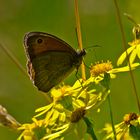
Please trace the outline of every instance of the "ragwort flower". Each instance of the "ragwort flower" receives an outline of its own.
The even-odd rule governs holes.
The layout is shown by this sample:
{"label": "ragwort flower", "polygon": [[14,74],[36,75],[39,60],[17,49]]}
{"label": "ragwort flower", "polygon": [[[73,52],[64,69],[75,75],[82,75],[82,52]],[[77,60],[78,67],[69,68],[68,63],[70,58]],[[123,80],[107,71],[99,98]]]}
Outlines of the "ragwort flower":
{"label": "ragwort flower", "polygon": [[[130,114],[126,114],[124,117],[124,120],[120,123],[116,125],[115,124],[115,128],[117,140],[139,140],[140,136],[140,115],[139,115],[135,113],[128,113]],[[114,134],[112,130],[112,126],[108,124],[107,124],[105,128],[102,130],[106,133],[106,137],[105,135],[104,140],[113,140],[114,138]]]}
{"label": "ragwort flower", "polygon": [[117,64],[118,66],[122,64],[124,61],[129,59],[130,64],[134,63],[134,62],[138,56],[138,59],[140,59],[140,26],[138,23],[135,27],[134,25],[133,31],[132,31],[134,36],[134,40],[133,41],[128,43],[130,46],[124,53],[122,53],[117,62]]}

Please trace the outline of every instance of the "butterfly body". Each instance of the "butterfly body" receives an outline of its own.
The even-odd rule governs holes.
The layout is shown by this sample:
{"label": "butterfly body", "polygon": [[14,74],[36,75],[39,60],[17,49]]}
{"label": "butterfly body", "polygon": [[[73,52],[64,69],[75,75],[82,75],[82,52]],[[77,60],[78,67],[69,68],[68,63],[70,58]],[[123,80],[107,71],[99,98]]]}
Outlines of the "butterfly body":
{"label": "butterfly body", "polygon": [[69,45],[65,42],[58,38],[52,35],[46,33],[38,32],[31,32],[25,35],[24,43],[28,61],[27,68],[28,66],[28,72],[35,86],[40,90],[44,92],[48,92],[52,87],[54,87],[62,81],[76,68],[77,69],[80,65],[82,61],[82,57],[86,54],[84,50],[77,52]]}

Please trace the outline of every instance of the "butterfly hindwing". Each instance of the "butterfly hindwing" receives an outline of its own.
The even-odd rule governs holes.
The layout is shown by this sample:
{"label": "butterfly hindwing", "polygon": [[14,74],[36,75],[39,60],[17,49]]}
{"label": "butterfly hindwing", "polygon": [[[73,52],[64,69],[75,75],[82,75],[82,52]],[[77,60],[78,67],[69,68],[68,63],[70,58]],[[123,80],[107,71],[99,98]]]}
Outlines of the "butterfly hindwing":
{"label": "butterfly hindwing", "polygon": [[32,63],[33,69],[32,71],[35,72],[33,81],[34,81],[35,86],[37,86],[39,90],[46,92],[48,92],[51,88],[55,86],[60,82],[68,75],[72,72],[75,67],[72,64],[72,58],[73,58],[70,53],[58,52],[49,52],[49,53],[42,56],[39,56],[33,59]]}

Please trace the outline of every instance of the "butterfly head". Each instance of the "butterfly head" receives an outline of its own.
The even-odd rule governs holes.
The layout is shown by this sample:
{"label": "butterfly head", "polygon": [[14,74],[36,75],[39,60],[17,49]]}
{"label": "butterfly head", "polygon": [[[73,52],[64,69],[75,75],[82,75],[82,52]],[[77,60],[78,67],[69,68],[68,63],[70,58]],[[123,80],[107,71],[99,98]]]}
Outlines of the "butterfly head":
{"label": "butterfly head", "polygon": [[86,51],[87,50],[83,49],[79,51],[77,51],[78,57],[82,57],[86,55]]}
{"label": "butterfly head", "polygon": [[81,50],[78,50],[77,53],[76,59],[75,57],[73,61],[73,66],[74,66],[78,69],[81,64],[83,57],[84,55],[85,57],[86,53],[85,49]]}

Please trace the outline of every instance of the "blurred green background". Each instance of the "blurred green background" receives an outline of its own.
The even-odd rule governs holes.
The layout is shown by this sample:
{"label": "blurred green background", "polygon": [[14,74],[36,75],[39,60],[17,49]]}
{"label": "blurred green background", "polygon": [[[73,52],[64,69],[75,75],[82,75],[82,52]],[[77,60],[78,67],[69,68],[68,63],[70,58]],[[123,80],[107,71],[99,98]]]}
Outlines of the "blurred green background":
{"label": "blurred green background", "polygon": [[[35,31],[40,31],[52,34],[64,40],[76,49],[77,47],[77,40],[75,30],[74,1],[75,0],[40,0],[42,1],[34,0],[0,0],[0,43],[9,49],[18,59],[24,68],[26,68],[26,58],[23,45],[23,37],[26,32]],[[106,0],[102,1],[92,0],[79,0],[79,9],[81,21],[81,26],[84,48],[91,46],[98,45],[102,47],[90,49],[87,53],[85,60],[87,66],[96,61],[105,60],[111,60],[115,68],[117,59],[122,52],[123,52],[121,35],[116,17],[116,13],[113,0]],[[42,94],[35,88],[30,80],[26,77],[0,48],[0,104],[7,108],[8,112],[14,116],[21,123],[31,122],[31,117],[35,114],[33,110],[46,104],[47,102]],[[116,79],[112,80],[111,85],[111,96],[114,119],[115,123],[121,122],[124,114],[132,112],[138,113],[137,106],[133,91],[129,73],[118,74]],[[131,14],[138,23],[140,23],[140,12],[139,8],[140,2],[139,0],[127,1],[129,0],[119,0],[120,11],[123,22],[127,42],[133,40],[132,31],[133,24],[122,14],[125,12]],[[101,112],[97,114],[97,110],[93,110],[93,114],[94,126],[97,131],[103,128],[106,122],[110,122],[110,118],[108,106],[108,102],[106,101],[100,106]],[[14,140],[17,138],[18,134],[4,127],[0,127],[0,140]],[[140,82],[140,73],[138,69],[134,71],[136,84],[139,93],[140,91],[140,87],[138,83]],[[64,81],[68,84],[72,84],[76,80],[74,72],[72,75]]]}

